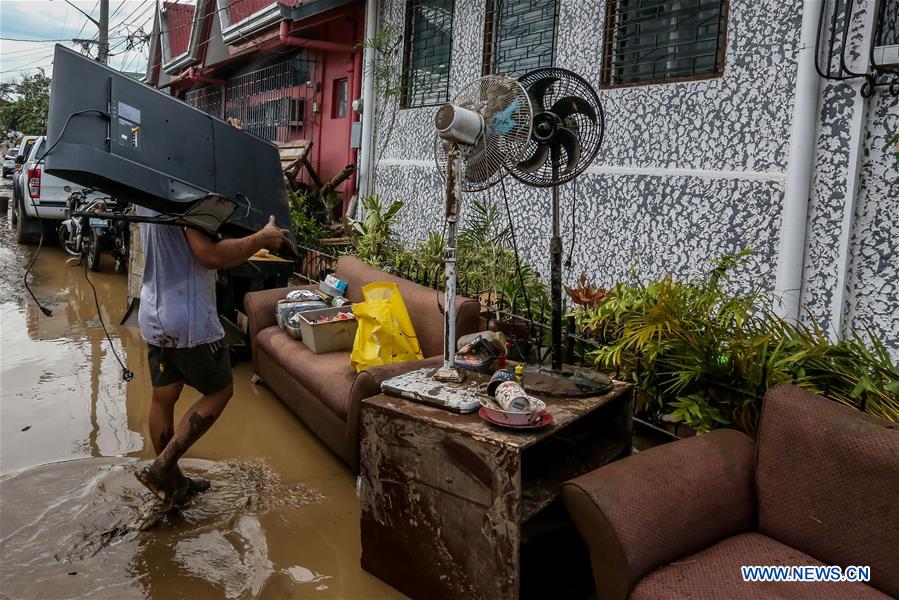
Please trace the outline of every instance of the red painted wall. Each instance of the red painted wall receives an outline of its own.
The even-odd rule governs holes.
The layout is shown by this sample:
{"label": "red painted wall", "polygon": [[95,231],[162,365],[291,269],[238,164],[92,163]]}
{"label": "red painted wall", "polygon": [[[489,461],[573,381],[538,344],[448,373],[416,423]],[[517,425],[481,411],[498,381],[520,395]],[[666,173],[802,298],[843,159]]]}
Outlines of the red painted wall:
{"label": "red painted wall", "polygon": [[[315,143],[318,149],[317,158],[317,169],[324,179],[330,178],[354,160],[348,154],[350,142],[348,124],[355,116],[350,106],[346,106],[344,118],[337,116],[338,112],[335,102],[335,87],[342,79],[348,79],[348,91],[346,95],[346,103],[352,103],[354,89],[361,89],[361,73],[355,73],[353,55],[347,53],[325,52],[322,57],[321,80],[321,102],[317,134],[319,138]],[[358,11],[353,11],[351,18],[341,19],[324,24],[321,29],[320,39],[342,43],[353,44],[362,40],[364,24],[364,15],[361,6]],[[347,181],[337,188],[339,193],[345,193],[347,186]],[[344,198],[345,204],[349,198]]]}

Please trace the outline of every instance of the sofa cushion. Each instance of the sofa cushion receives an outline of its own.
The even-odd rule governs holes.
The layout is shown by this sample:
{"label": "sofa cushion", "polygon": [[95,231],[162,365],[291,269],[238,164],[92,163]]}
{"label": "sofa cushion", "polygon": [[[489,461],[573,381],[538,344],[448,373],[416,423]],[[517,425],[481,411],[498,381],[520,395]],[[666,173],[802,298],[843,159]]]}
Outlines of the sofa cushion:
{"label": "sofa cushion", "polygon": [[275,325],[262,330],[257,334],[256,343],[279,365],[317,397],[336,415],[345,421],[347,416],[350,394],[357,375],[350,362],[349,352],[334,352],[322,354],[316,354],[300,341],[294,339]]}
{"label": "sofa cushion", "polygon": [[632,591],[631,600],[671,600],[707,598],[726,598],[730,600],[759,599],[821,600],[830,598],[848,600],[887,600],[888,596],[863,583],[785,582],[743,582],[740,566],[788,565],[793,566],[819,566],[823,563],[802,552],[758,533],[744,533],[724,540],[706,549],[655,570],[642,579]]}
{"label": "sofa cushion", "polygon": [[758,531],[832,565],[869,565],[872,573],[871,586],[899,598],[899,462],[899,430],[897,424],[884,421],[794,386],[782,385],[771,389],[766,397],[759,429],[756,477],[758,504]]}

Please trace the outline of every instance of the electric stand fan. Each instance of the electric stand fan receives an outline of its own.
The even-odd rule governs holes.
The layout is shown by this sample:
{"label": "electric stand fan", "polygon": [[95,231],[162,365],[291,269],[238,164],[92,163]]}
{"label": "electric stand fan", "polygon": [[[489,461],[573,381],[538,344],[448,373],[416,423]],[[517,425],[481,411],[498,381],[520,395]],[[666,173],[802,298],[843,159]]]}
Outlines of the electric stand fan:
{"label": "electric stand fan", "polygon": [[551,268],[552,344],[551,377],[531,377],[526,387],[533,392],[554,395],[590,395],[604,391],[610,386],[606,377],[586,371],[563,370],[562,349],[562,244],[560,232],[559,187],[581,174],[595,159],[602,141],[604,129],[604,116],[598,95],[584,78],[566,69],[550,67],[534,70],[517,79],[526,90],[533,108],[532,131],[524,157],[516,162],[508,163],[509,170],[516,179],[529,186],[552,188],[552,235],[550,243]]}
{"label": "electric stand fan", "polygon": [[433,386],[435,380],[449,384],[458,384],[464,380],[464,372],[455,366],[456,338],[456,235],[463,192],[486,190],[505,176],[507,167],[522,158],[531,138],[531,100],[524,87],[513,78],[502,75],[488,75],[463,86],[452,100],[439,108],[435,117],[435,161],[446,182],[445,201],[446,245],[444,251],[446,285],[444,307],[444,353],[442,366],[435,371],[424,369],[405,374],[384,382],[382,388],[386,391],[460,412],[471,412],[479,407],[477,391],[463,386]]}
{"label": "electric stand fan", "polygon": [[454,363],[456,332],[456,235],[462,192],[485,190],[498,182],[506,173],[504,165],[521,159],[531,136],[531,108],[528,95],[522,85],[510,77],[490,74],[463,87],[452,100],[439,108],[435,118],[435,157],[438,167],[446,182],[445,204],[446,246],[444,253],[446,286],[445,296],[444,365],[434,373],[434,379],[447,382],[461,382],[464,378],[464,372],[456,368]]}

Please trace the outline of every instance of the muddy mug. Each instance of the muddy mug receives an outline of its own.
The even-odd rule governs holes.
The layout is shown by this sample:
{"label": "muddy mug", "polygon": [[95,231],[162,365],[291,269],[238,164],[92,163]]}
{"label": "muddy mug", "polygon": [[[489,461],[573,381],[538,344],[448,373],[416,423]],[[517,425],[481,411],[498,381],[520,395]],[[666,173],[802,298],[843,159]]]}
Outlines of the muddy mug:
{"label": "muddy mug", "polygon": [[508,381],[515,381],[516,378],[514,373],[507,369],[500,369],[493,374],[487,386],[487,394],[494,398],[496,392],[496,388],[502,383]]}
{"label": "muddy mug", "polygon": [[514,381],[504,381],[497,386],[495,392],[496,401],[502,406],[504,410],[514,412],[528,412],[530,408],[530,401],[523,387]]}

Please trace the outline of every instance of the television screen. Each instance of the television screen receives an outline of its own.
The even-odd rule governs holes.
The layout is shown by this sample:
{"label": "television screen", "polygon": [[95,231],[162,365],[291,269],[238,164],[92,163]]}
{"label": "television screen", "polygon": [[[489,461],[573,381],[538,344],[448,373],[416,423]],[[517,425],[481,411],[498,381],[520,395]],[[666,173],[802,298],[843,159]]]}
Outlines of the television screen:
{"label": "television screen", "polygon": [[179,100],[58,44],[55,49],[47,133],[49,153],[45,157],[45,170],[75,183],[156,211],[212,233],[237,236],[261,229],[272,214],[280,226],[290,229],[290,216],[277,147],[268,141],[234,127]]}

